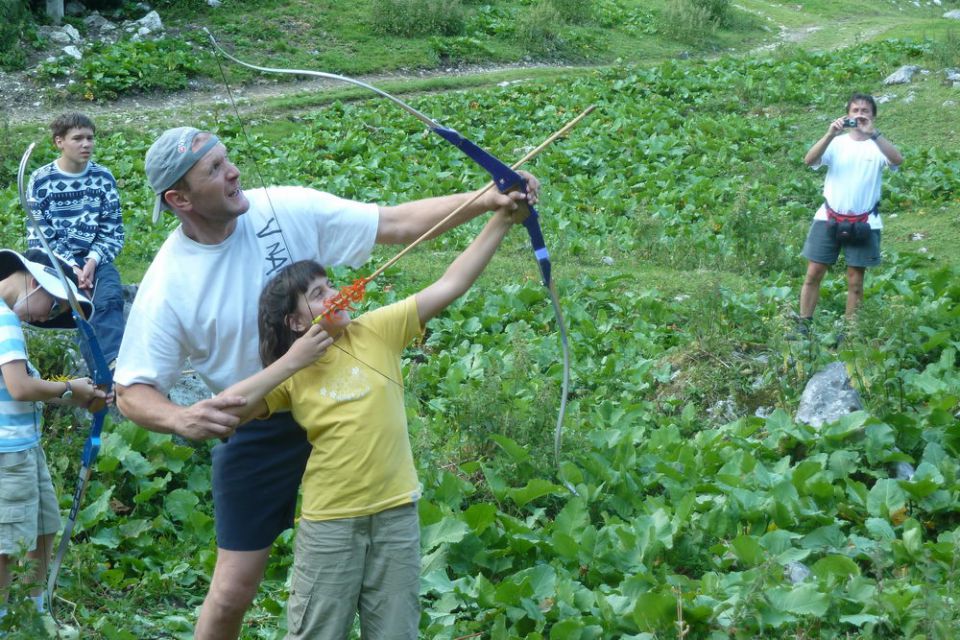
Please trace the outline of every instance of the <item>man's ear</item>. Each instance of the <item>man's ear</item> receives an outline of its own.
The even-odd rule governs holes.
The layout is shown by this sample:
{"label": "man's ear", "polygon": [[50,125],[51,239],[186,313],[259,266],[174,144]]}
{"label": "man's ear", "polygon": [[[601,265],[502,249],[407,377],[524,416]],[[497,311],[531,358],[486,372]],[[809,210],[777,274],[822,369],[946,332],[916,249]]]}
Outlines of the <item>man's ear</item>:
{"label": "man's ear", "polygon": [[189,208],[191,203],[189,197],[183,192],[179,190],[171,189],[164,192],[163,197],[164,201],[174,210],[181,210]]}

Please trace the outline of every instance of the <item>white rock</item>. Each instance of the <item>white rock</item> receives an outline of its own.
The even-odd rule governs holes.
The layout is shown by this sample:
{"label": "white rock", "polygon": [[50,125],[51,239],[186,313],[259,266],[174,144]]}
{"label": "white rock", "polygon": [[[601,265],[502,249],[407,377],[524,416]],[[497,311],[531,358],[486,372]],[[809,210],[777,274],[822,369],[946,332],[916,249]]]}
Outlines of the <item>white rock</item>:
{"label": "white rock", "polygon": [[885,85],[909,83],[911,81],[913,74],[919,71],[920,67],[913,65],[904,65],[884,80]]}
{"label": "white rock", "polygon": [[943,107],[950,108],[955,107],[957,106],[957,102],[953,100],[946,100],[942,105]]}
{"label": "white rock", "polygon": [[220,0],[206,0],[207,5],[213,8],[215,8],[220,7],[222,3],[221,2]]}
{"label": "white rock", "polygon": [[76,46],[70,45],[63,48],[63,53],[77,60],[82,60],[82,54]]}
{"label": "white rock", "polygon": [[142,27],[146,27],[150,31],[160,31],[163,29],[163,25],[159,15],[156,11],[151,11],[140,19],[135,22]]}
{"label": "white rock", "polygon": [[604,256],[602,259],[603,264],[609,266],[613,265],[615,261],[612,257],[608,256]]}
{"label": "white rock", "polygon": [[953,10],[944,14],[942,18],[960,20],[960,10]]}

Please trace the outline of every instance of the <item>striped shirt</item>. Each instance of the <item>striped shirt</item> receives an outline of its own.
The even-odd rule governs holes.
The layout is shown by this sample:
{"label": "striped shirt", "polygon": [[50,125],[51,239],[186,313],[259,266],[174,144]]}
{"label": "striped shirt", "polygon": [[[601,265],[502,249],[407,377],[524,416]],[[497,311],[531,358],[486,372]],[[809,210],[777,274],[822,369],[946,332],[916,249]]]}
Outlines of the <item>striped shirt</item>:
{"label": "striped shirt", "polygon": [[[17,452],[33,448],[39,444],[41,415],[39,402],[13,400],[2,376],[0,374],[0,452]],[[26,366],[29,376],[39,378],[38,372],[28,362],[24,335],[19,317],[0,299],[0,365],[5,365],[11,362],[21,361],[20,366]]]}

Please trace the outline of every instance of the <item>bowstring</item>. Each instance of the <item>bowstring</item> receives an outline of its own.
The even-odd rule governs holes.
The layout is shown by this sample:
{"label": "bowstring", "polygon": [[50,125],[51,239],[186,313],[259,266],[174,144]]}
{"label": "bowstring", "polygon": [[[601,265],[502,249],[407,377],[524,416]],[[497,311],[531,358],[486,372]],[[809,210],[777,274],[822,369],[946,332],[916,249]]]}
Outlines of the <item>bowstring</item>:
{"label": "bowstring", "polygon": [[[248,150],[248,156],[253,165],[256,174],[264,191],[266,198],[291,264],[294,260],[288,244],[279,219],[276,214],[269,192],[253,151],[253,145],[246,128],[221,62],[219,52],[215,50],[214,55],[230,103],[235,115]],[[404,385],[363,360],[354,354],[334,343],[333,346],[389,381],[404,389]]]}

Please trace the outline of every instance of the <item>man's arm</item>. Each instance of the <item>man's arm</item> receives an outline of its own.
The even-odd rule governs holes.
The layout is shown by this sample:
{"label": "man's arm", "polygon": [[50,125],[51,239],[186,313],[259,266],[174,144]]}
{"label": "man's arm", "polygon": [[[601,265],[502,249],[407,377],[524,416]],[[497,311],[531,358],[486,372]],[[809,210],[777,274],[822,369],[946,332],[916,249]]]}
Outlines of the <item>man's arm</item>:
{"label": "man's arm", "polygon": [[819,163],[828,146],[833,139],[843,131],[843,118],[838,118],[830,124],[827,131],[823,137],[813,144],[804,157],[804,163],[808,166],[813,166]]}
{"label": "man's arm", "polygon": [[174,434],[193,440],[202,440],[227,437],[231,436],[240,422],[238,417],[229,412],[230,409],[242,406],[246,401],[243,397],[222,395],[201,401],[186,407],[175,404],[153,387],[146,384],[138,383],[127,386],[116,385],[117,405],[123,415],[142,427],[155,432]]}
{"label": "man's arm", "polygon": [[417,308],[421,325],[442,312],[445,308],[469,289],[486,267],[512,225],[514,221],[512,213],[503,208],[493,216],[481,232],[464,252],[460,254],[437,281],[416,294]]}
{"label": "man's arm", "polygon": [[884,136],[881,135],[874,140],[880,150],[885,156],[893,167],[899,167],[903,161],[903,156],[893,144]]}
{"label": "man's arm", "polygon": [[[455,209],[476,196],[476,191],[424,199],[393,206],[382,206],[379,210],[380,215],[376,239],[377,244],[408,244],[425,233]],[[519,172],[528,182],[528,197],[518,191],[503,195],[495,189],[490,189],[462,211],[431,234],[431,238],[487,212],[503,208],[513,211],[524,201],[534,206],[537,202],[539,189],[539,181],[529,173]]]}

